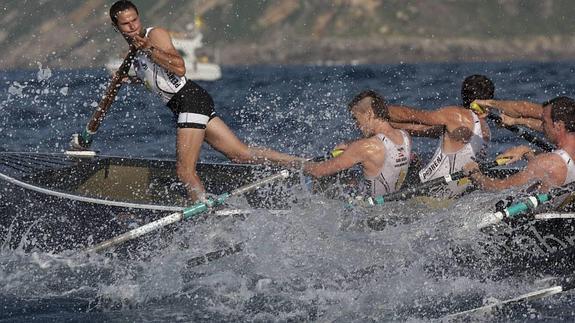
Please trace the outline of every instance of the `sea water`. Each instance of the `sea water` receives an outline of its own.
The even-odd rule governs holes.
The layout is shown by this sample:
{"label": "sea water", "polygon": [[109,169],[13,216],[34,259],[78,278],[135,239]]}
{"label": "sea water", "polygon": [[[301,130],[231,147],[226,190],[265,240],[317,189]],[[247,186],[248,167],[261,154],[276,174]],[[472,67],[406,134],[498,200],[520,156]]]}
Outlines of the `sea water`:
{"label": "sea water", "polygon": [[[303,188],[294,190],[295,202],[284,213],[256,209],[245,219],[221,217],[193,223],[181,223],[169,242],[139,258],[96,256],[88,258],[10,250],[0,240],[0,321],[35,321],[311,321],[331,322],[400,320],[425,321],[546,287],[538,275],[509,274],[502,278],[480,265],[489,237],[474,229],[473,223],[503,195],[475,192],[450,205],[432,206],[415,201],[399,202],[369,210],[350,210],[341,202],[314,195]],[[573,96],[575,63],[568,62],[540,63],[518,62],[510,63],[440,64],[409,64],[356,66],[224,67],[222,80],[201,84],[213,95],[217,113],[244,142],[306,157],[324,155],[337,144],[360,136],[346,108],[347,102],[362,89],[375,89],[391,103],[430,108],[459,104],[461,81],[470,74],[485,74],[495,82],[497,99],[520,99],[541,102],[559,95]],[[109,77],[104,70],[57,70],[39,64],[37,70],[0,72],[0,151],[62,152],[66,149],[71,135],[84,127],[105,89]],[[173,158],[175,153],[175,130],[172,115],[162,102],[136,85],[123,87],[94,140],[93,148],[108,155]],[[567,293],[524,304],[475,320],[557,320],[573,318],[573,294]],[[522,141],[506,130],[493,128],[494,143],[490,149],[490,157]],[[204,264],[195,263],[198,256],[240,244],[242,250]],[[364,219],[375,216],[393,216],[399,220],[379,230],[371,230]],[[428,156],[438,143],[429,139],[415,139],[415,151]],[[457,262],[457,250],[468,250],[480,264],[471,267]],[[200,158],[204,161],[226,162],[226,158],[206,145]],[[246,208],[246,203],[239,197],[230,203]]]}

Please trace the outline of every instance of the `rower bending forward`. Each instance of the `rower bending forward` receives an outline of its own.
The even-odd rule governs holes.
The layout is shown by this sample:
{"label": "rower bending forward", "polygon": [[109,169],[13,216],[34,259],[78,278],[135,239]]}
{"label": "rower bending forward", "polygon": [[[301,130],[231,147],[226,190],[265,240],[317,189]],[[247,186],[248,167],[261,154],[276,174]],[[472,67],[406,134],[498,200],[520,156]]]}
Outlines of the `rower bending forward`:
{"label": "rower bending forward", "polygon": [[362,164],[365,181],[365,191],[373,197],[389,194],[399,189],[406,177],[410,161],[411,147],[411,140],[407,132],[392,127],[389,122],[389,113],[384,99],[373,91],[364,91],[359,94],[350,102],[348,107],[355,121],[365,138],[354,141],[350,143],[337,146],[336,149],[342,149],[343,153],[338,157],[322,162],[308,162],[304,164],[304,171],[316,177],[326,176],[352,167],[357,164]]}
{"label": "rower bending forward", "polygon": [[[540,186],[540,191],[546,191],[553,187],[562,186],[575,181],[575,164],[574,160],[575,154],[575,100],[567,97],[557,97],[540,105],[529,104],[536,109],[518,109],[517,114],[521,117],[533,118],[541,120],[541,126],[546,137],[553,143],[557,145],[558,149],[552,152],[544,153],[534,156],[529,148],[522,146],[509,150],[500,156],[514,161],[525,157],[529,159],[525,169],[516,174],[504,179],[493,179],[478,172],[478,164],[473,162],[466,165],[465,169],[472,172],[471,179],[480,187],[485,190],[496,191],[521,186],[535,182]],[[522,106],[521,102],[516,102],[518,107]],[[504,106],[504,103],[497,106]],[[484,103],[484,107],[489,106]],[[486,103],[481,101],[477,102]]]}

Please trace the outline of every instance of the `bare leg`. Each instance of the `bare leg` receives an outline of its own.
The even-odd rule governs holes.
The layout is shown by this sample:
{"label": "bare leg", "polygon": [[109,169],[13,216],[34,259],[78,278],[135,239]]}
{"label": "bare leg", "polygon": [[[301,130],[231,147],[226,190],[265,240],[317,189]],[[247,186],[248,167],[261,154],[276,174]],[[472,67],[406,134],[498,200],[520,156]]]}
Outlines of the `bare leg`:
{"label": "bare leg", "polygon": [[215,117],[207,124],[206,133],[206,140],[212,147],[225,155],[232,161],[240,163],[273,163],[284,166],[292,167],[299,166],[302,161],[301,158],[278,152],[270,149],[254,147],[250,147],[240,141],[232,131],[219,117]]}
{"label": "bare leg", "polygon": [[205,192],[202,182],[196,172],[196,166],[200,153],[206,130],[202,129],[183,128],[177,128],[176,149],[176,153],[177,157],[176,170],[178,177],[186,186],[188,193],[188,197],[195,201],[197,201]]}

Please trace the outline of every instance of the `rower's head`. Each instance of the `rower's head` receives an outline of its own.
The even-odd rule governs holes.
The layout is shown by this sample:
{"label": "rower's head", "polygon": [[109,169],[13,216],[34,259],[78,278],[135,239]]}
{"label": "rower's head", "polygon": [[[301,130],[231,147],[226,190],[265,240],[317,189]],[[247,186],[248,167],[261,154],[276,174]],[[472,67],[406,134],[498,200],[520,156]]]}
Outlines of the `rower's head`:
{"label": "rower's head", "polygon": [[365,90],[354,97],[348,105],[348,108],[361,131],[366,135],[371,135],[372,129],[372,121],[376,119],[384,121],[389,121],[389,113],[387,105],[383,97],[374,91],[372,90]]}
{"label": "rower's head", "polygon": [[139,14],[137,7],[130,1],[126,0],[121,0],[116,2],[110,7],[109,14],[114,27],[118,31],[125,37],[128,39],[129,38],[142,33],[142,26],[140,21]]}
{"label": "rower's head", "polygon": [[493,99],[495,90],[494,84],[490,79],[483,75],[476,75],[478,74],[466,77],[462,84],[461,93],[464,108],[469,108],[470,104],[475,100],[482,100]]}
{"label": "rower's head", "polygon": [[575,134],[575,100],[565,96],[559,96],[542,104],[543,108],[543,123],[542,125],[546,135],[552,142],[557,143],[560,137],[569,133]]}

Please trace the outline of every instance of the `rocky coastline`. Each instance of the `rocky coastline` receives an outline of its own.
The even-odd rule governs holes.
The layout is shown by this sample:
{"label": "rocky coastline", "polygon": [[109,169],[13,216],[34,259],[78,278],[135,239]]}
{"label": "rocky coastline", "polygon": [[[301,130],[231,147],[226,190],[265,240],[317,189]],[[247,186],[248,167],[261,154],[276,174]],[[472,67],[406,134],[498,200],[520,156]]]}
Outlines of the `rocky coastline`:
{"label": "rocky coastline", "polygon": [[[353,39],[329,38],[315,39],[311,38],[285,42],[278,41],[261,44],[255,43],[236,42],[218,46],[208,44],[199,51],[200,56],[204,55],[224,66],[253,65],[343,65],[436,62],[539,61],[553,61],[572,60],[575,56],[575,37],[555,36],[539,36],[528,39],[517,38],[507,39],[439,38],[397,37]],[[103,66],[110,57],[121,55],[120,51],[125,45],[118,42],[116,47],[107,42],[102,43],[99,49],[97,43],[89,42],[82,46],[76,47],[73,51],[59,52],[48,43],[38,47],[48,49],[44,51],[35,50],[27,51],[23,49],[7,53],[0,59],[0,69],[4,70],[34,68],[39,64],[53,68],[97,68]]]}

